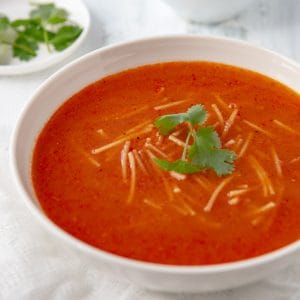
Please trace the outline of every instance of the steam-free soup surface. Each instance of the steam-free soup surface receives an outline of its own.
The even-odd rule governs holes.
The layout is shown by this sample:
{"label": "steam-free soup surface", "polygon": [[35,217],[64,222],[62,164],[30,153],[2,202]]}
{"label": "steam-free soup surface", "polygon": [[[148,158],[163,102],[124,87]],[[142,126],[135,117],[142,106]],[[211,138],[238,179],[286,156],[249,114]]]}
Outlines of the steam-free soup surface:
{"label": "steam-free soup surface", "polygon": [[[58,109],[48,122],[38,138],[33,156],[32,169],[32,179],[37,196],[46,214],[59,226],[82,241],[106,251],[126,257],[157,263],[183,265],[197,265],[223,263],[254,257],[284,246],[300,238],[300,170],[300,110],[299,95],[274,80],[252,72],[234,67],[204,62],[175,62],[140,67],[107,77],[88,86],[73,96]],[[209,112],[208,124],[214,126],[222,141],[222,147],[236,152],[235,170],[232,175],[219,177],[211,170],[190,175],[165,172],[153,163],[153,157],[164,158],[173,161],[180,157],[188,128],[183,124],[168,136],[162,136],[152,124],[156,118],[162,115],[185,112],[191,105],[203,104]]]}

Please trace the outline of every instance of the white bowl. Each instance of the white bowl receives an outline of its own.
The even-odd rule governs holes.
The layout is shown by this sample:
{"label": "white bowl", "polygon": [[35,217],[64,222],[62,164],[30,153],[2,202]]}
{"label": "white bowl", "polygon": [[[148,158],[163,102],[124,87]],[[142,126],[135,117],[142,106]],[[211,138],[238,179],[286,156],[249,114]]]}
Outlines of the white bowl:
{"label": "white bowl", "polygon": [[30,210],[43,226],[62,242],[77,250],[82,257],[89,260],[93,265],[112,273],[118,278],[132,281],[138,285],[151,289],[178,292],[214,291],[238,286],[258,280],[276,272],[299,258],[300,252],[300,241],[295,242],[279,250],[252,259],[231,263],[209,266],[171,266],[148,263],[120,257],[95,248],[73,237],[55,225],[42,211],[33,190],[30,173],[32,153],[37,136],[49,118],[62,103],[72,95],[87,85],[105,76],[126,69],[146,64],[170,61],[188,61],[201,60],[225,63],[254,70],[269,76],[286,84],[295,90],[300,91],[300,67],[295,63],[277,54],[270,51],[254,47],[243,42],[221,38],[190,36],[170,36],[168,37],[150,38],[106,47],[87,54],[61,69],[42,84],[34,94],[20,116],[13,134],[10,150],[12,173],[22,200],[24,200]]}
{"label": "white bowl", "polygon": [[[22,61],[17,58],[13,58],[11,63],[7,65],[0,65],[0,75],[13,75],[31,73],[45,69],[54,65],[62,61],[71,55],[83,42],[86,37],[90,27],[90,17],[87,8],[82,0],[57,0],[45,1],[39,0],[40,3],[47,2],[45,3],[53,2],[59,7],[66,9],[70,14],[69,18],[83,28],[82,32],[73,44],[61,52],[55,51],[49,54],[45,46],[41,46],[36,57],[29,61]],[[30,5],[28,0],[2,0],[0,3],[0,12],[8,16],[12,20],[19,18],[25,18],[29,15]]]}
{"label": "white bowl", "polygon": [[233,16],[238,13],[244,9],[252,2],[257,0],[163,0],[167,3],[180,15],[192,21],[201,22],[207,23],[218,22],[225,20]]}

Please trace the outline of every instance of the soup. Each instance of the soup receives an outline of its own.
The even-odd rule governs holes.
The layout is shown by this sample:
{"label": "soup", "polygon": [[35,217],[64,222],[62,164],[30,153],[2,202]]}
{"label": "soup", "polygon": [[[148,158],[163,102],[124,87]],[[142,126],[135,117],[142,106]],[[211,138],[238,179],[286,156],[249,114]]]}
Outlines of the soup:
{"label": "soup", "polygon": [[[143,66],[106,77],[88,86],[73,96],[60,107],[49,120],[37,139],[32,162],[32,180],[37,197],[44,211],[53,222],[75,237],[95,247],[121,256],[155,263],[181,265],[206,265],[236,261],[261,255],[289,244],[300,238],[300,202],[298,198],[300,191],[300,142],[300,108],[299,95],[278,82],[257,73],[231,66],[207,62],[174,62]],[[188,164],[191,157],[193,139],[186,139],[192,126],[183,121],[165,135],[155,123],[161,116],[183,113],[192,108],[201,108],[207,112],[205,126],[209,126],[213,136],[219,136],[223,150],[236,155],[228,164],[232,169],[225,174],[218,174],[218,164],[215,168],[202,168],[190,174],[184,172],[168,171],[158,165],[156,159],[173,162],[183,157]],[[198,158],[203,160],[204,154],[200,153]],[[199,123],[194,131],[200,128]]]}

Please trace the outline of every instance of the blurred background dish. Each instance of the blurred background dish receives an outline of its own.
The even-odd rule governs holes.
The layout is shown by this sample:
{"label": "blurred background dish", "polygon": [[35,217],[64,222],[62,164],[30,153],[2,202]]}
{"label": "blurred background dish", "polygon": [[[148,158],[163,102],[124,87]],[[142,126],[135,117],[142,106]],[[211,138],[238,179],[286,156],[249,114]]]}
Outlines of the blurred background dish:
{"label": "blurred background dish", "polygon": [[198,0],[184,0],[186,1],[178,0],[163,0],[167,3],[180,15],[185,18],[189,20],[197,22],[210,23],[219,22],[227,19],[233,16],[238,13],[244,9],[252,2],[257,1],[255,0]]}

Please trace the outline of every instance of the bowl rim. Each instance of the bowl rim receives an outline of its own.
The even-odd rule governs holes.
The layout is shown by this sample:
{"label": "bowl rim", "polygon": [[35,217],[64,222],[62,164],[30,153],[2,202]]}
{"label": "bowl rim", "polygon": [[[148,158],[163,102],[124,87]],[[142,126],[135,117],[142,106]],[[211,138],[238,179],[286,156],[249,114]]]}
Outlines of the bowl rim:
{"label": "bowl rim", "polygon": [[108,52],[113,49],[121,48],[125,46],[132,46],[142,43],[177,40],[214,41],[220,43],[229,43],[233,45],[246,48],[255,51],[274,56],[284,62],[295,68],[300,74],[300,65],[296,62],[280,54],[262,47],[255,46],[247,42],[231,38],[189,34],[173,34],[167,35],[148,37],[121,42],[99,48],[88,53],[78,58],[62,67],[42,83],[33,93],[19,115],[14,129],[11,136],[9,148],[9,161],[11,174],[14,182],[21,197],[29,210],[47,231],[51,233],[72,246],[98,259],[121,266],[137,270],[177,274],[210,274],[234,271],[239,271],[260,265],[264,265],[283,258],[300,250],[300,240],[297,240],[287,245],[273,251],[251,258],[218,264],[206,265],[174,265],[155,263],[120,256],[95,247],[80,240],[65,231],[53,222],[42,210],[37,208],[34,204],[31,197],[27,192],[22,183],[22,180],[17,167],[17,142],[23,119],[36,101],[38,101],[39,95],[45,89],[62,74],[78,64],[84,62],[92,57],[104,52]]}

